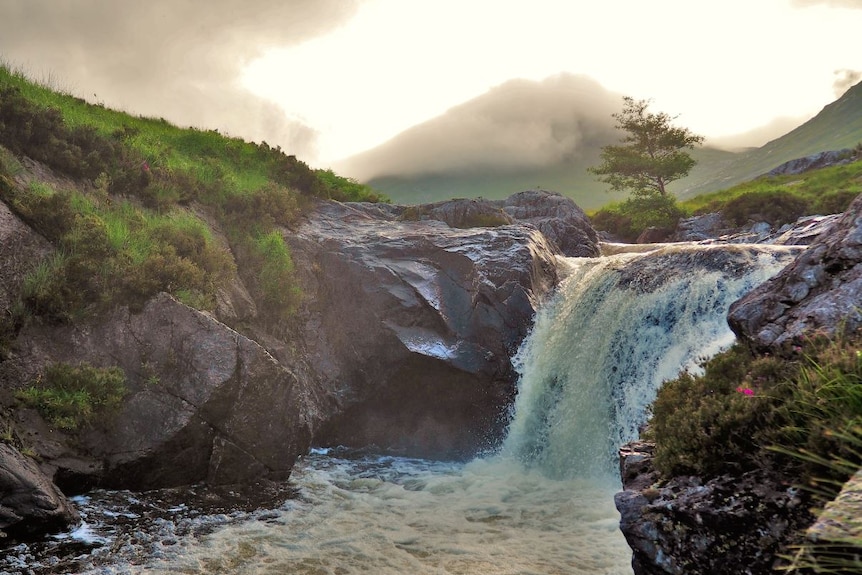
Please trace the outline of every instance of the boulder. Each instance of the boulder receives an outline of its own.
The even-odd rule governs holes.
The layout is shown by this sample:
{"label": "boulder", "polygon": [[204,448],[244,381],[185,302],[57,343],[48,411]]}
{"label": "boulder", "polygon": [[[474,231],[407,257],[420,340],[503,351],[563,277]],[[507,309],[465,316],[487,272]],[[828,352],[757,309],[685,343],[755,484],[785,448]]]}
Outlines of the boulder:
{"label": "boulder", "polygon": [[858,306],[862,298],[862,195],[852,203],[848,209],[826,232],[822,234],[798,257],[781,272],[730,306],[728,322],[738,337],[759,351],[780,351],[784,346],[800,344],[812,334],[817,332],[829,335],[854,330],[862,324],[862,309]]}
{"label": "boulder", "polygon": [[826,151],[791,160],[782,164],[768,172],[766,176],[794,175],[817,169],[838,165],[846,164],[858,159],[855,150],[848,148],[838,150]]}
{"label": "boulder", "polygon": [[819,514],[816,521],[808,529],[806,533],[807,537],[812,543],[827,546],[833,546],[845,551],[849,551],[848,556],[855,554],[858,559],[862,550],[862,470],[860,470],[845,483],[840,492],[833,501],[829,502]]}
{"label": "boulder", "polygon": [[527,333],[539,301],[557,284],[555,249],[535,227],[525,224],[459,229],[433,219],[414,221],[398,217],[399,209],[365,204],[324,203],[317,207],[288,239],[306,291],[317,296],[304,309],[306,342],[311,360],[328,386],[326,412],[331,412],[315,436],[316,444],[361,447],[375,445],[378,449],[429,457],[467,457],[494,445],[502,435],[515,391],[515,373],[510,359]]}
{"label": "boulder", "polygon": [[570,199],[558,193],[542,190],[528,190],[494,202],[516,221],[533,225],[565,255],[573,257],[595,257],[599,255],[598,236],[585,212]]}
{"label": "boulder", "polygon": [[0,443],[0,537],[9,537],[15,540],[30,539],[66,530],[80,521],[79,516],[69,501],[41,471],[33,460],[24,456],[10,444]]}
{"label": "boulder", "polygon": [[739,477],[722,476],[705,482],[694,476],[676,477],[665,483],[657,483],[658,476],[652,465],[652,445],[635,443],[623,447],[620,453],[623,491],[615,495],[615,504],[621,515],[620,528],[633,551],[632,567],[635,575],[682,575],[701,573],[714,575],[763,574],[774,573],[776,557],[793,538],[794,534],[812,522],[808,506],[795,488],[787,486],[780,477],[763,472],[752,472]]}
{"label": "boulder", "polygon": [[[276,361],[264,348],[205,314],[184,305],[163,293],[147,303],[139,314],[122,307],[106,318],[74,325],[25,327],[18,336],[18,351],[5,363],[14,363],[22,384],[37,379],[47,364],[57,362],[74,363],[85,362],[99,367],[118,366],[125,371],[129,393],[119,412],[104,417],[92,428],[77,432],[71,451],[68,442],[57,441],[57,430],[32,434],[27,439],[39,446],[47,467],[71,485],[94,485],[139,489],[173,486],[203,481],[213,484],[240,483],[265,478],[286,479],[297,457],[308,450],[310,435],[304,398],[296,377]],[[29,410],[20,410],[19,422]],[[19,428],[35,429],[32,423]]]}
{"label": "boulder", "polygon": [[402,220],[439,220],[454,228],[493,227],[515,223],[525,223],[534,225],[563,255],[575,257],[594,257],[599,255],[597,234],[585,212],[569,198],[558,193],[544,190],[528,190],[511,195],[503,200],[471,199],[456,199],[413,206],[397,206],[375,205],[376,211],[382,215],[388,212],[388,217],[394,216]]}

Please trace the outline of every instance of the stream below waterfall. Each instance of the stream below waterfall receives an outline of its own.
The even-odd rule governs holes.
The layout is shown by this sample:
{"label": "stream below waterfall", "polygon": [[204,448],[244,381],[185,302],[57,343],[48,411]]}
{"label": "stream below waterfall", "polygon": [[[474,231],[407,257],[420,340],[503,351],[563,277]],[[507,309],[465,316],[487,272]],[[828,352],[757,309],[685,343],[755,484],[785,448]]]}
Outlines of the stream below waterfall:
{"label": "stream below waterfall", "polygon": [[[404,575],[581,574],[604,575],[631,574],[630,551],[620,531],[612,494],[620,490],[616,451],[622,443],[636,438],[660,383],[685,369],[695,370],[701,361],[734,341],[725,319],[728,307],[740,295],[779,271],[793,256],[788,248],[723,245],[720,258],[711,260],[708,247],[669,246],[646,254],[622,254],[599,258],[565,258],[560,264],[568,276],[539,312],[534,327],[515,359],[521,380],[508,435],[499,451],[466,463],[420,460],[339,449],[316,449],[300,460],[288,483],[292,494],[278,509],[205,514],[180,502],[165,503],[158,492],[139,494],[99,491],[74,499],[86,523],[50,545],[13,547],[0,562],[0,573],[145,573],[225,574]],[[683,258],[699,266],[680,273],[656,273],[664,259],[676,262]]]}

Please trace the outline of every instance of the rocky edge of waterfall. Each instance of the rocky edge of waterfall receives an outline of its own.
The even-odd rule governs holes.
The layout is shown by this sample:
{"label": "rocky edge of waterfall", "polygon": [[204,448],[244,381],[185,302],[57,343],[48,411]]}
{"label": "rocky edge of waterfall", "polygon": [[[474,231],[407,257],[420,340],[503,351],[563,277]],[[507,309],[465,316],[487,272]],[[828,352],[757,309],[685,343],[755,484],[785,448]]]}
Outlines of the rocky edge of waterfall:
{"label": "rocky edge of waterfall", "polygon": [[[806,537],[821,541],[846,541],[848,529],[858,529],[859,473],[846,484],[843,491],[818,519],[812,516],[797,488],[780,475],[760,470],[738,476],[726,475],[705,481],[698,477],[680,476],[661,483],[652,463],[653,445],[636,441],[620,449],[620,469],[624,490],[616,495],[615,502],[621,514],[621,529],[633,551],[633,564],[635,575],[656,575],[698,573],[727,574],[774,572],[776,555]],[[862,298],[862,195],[842,215],[835,216],[830,226],[784,269],[731,305],[728,321],[737,338],[762,353],[778,354],[803,341],[807,333],[835,335],[842,330],[856,331],[862,324],[859,303]]]}
{"label": "rocky edge of waterfall", "polygon": [[[511,358],[526,335],[538,305],[557,285],[556,255],[598,255],[598,238],[583,211],[563,195],[527,190],[502,201],[456,200],[422,207],[421,213],[413,207],[321,201],[290,229],[283,229],[306,297],[291,320],[272,322],[238,277],[220,291],[214,312],[199,312],[162,292],[134,311],[126,307],[60,324],[28,322],[0,358],[0,409],[15,428],[0,454],[0,530],[9,542],[71,527],[79,518],[65,497],[99,487],[140,490],[204,483],[210,486],[239,486],[255,496],[288,477],[296,461],[314,445],[346,445],[409,456],[467,458],[495,447],[505,429],[517,385]],[[49,365],[58,363],[122,368],[128,391],[117,411],[74,433],[59,429],[15,398],[15,392],[33,384]],[[53,247],[0,201],[0,312],[10,313],[27,273],[53,253]]]}

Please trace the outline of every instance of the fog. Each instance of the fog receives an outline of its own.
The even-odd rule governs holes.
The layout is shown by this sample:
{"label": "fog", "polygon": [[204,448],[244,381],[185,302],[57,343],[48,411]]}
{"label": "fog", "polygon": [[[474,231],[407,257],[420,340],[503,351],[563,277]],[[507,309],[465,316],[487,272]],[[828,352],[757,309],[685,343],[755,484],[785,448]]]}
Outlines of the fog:
{"label": "fog", "polygon": [[589,77],[561,74],[541,81],[517,80],[508,81],[465,103],[452,108],[442,115],[411,128],[378,147],[348,159],[336,167],[339,171],[364,181],[380,175],[407,175],[481,170],[501,170],[548,166],[578,157],[586,150],[594,150],[619,138],[611,114],[622,109],[622,95],[610,92]]}
{"label": "fog", "polygon": [[846,91],[862,80],[862,71],[849,69],[842,69],[834,71],[836,77],[833,88],[836,98],[840,98]]}
{"label": "fog", "polygon": [[0,0],[0,55],[10,66],[23,69],[30,77],[91,101],[145,116],[162,117],[179,125],[213,129],[248,139],[281,144],[284,149],[301,157],[314,156],[316,132],[298,119],[289,119],[279,107],[255,96],[240,87],[237,79],[243,66],[269,46],[297,44],[340,25],[355,14],[357,0],[147,0]]}

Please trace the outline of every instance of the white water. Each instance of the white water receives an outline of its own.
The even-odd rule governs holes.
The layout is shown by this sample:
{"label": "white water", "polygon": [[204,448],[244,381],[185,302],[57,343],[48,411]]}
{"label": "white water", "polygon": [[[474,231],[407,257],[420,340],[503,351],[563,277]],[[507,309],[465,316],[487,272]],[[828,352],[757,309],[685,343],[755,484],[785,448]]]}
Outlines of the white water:
{"label": "white water", "polygon": [[208,534],[152,541],[142,558],[117,557],[113,564],[93,569],[91,573],[200,573],[353,575],[440,574],[631,575],[630,552],[620,532],[612,495],[620,489],[615,449],[634,437],[662,380],[676,375],[681,368],[696,369],[699,359],[715,353],[734,339],[725,322],[727,306],[743,292],[779,270],[789,257],[780,250],[755,252],[738,249],[748,271],[736,280],[717,272],[694,272],[671,278],[655,291],[638,292],[618,287],[619,270],[633,259],[674,253],[691,248],[675,247],[653,254],[622,254],[606,258],[566,260],[571,272],[558,293],[539,313],[534,329],[515,359],[522,377],[509,435],[499,454],[465,464],[386,457],[353,457],[347,452],[313,452],[300,463],[290,478],[300,495],[277,510],[227,523]]}

